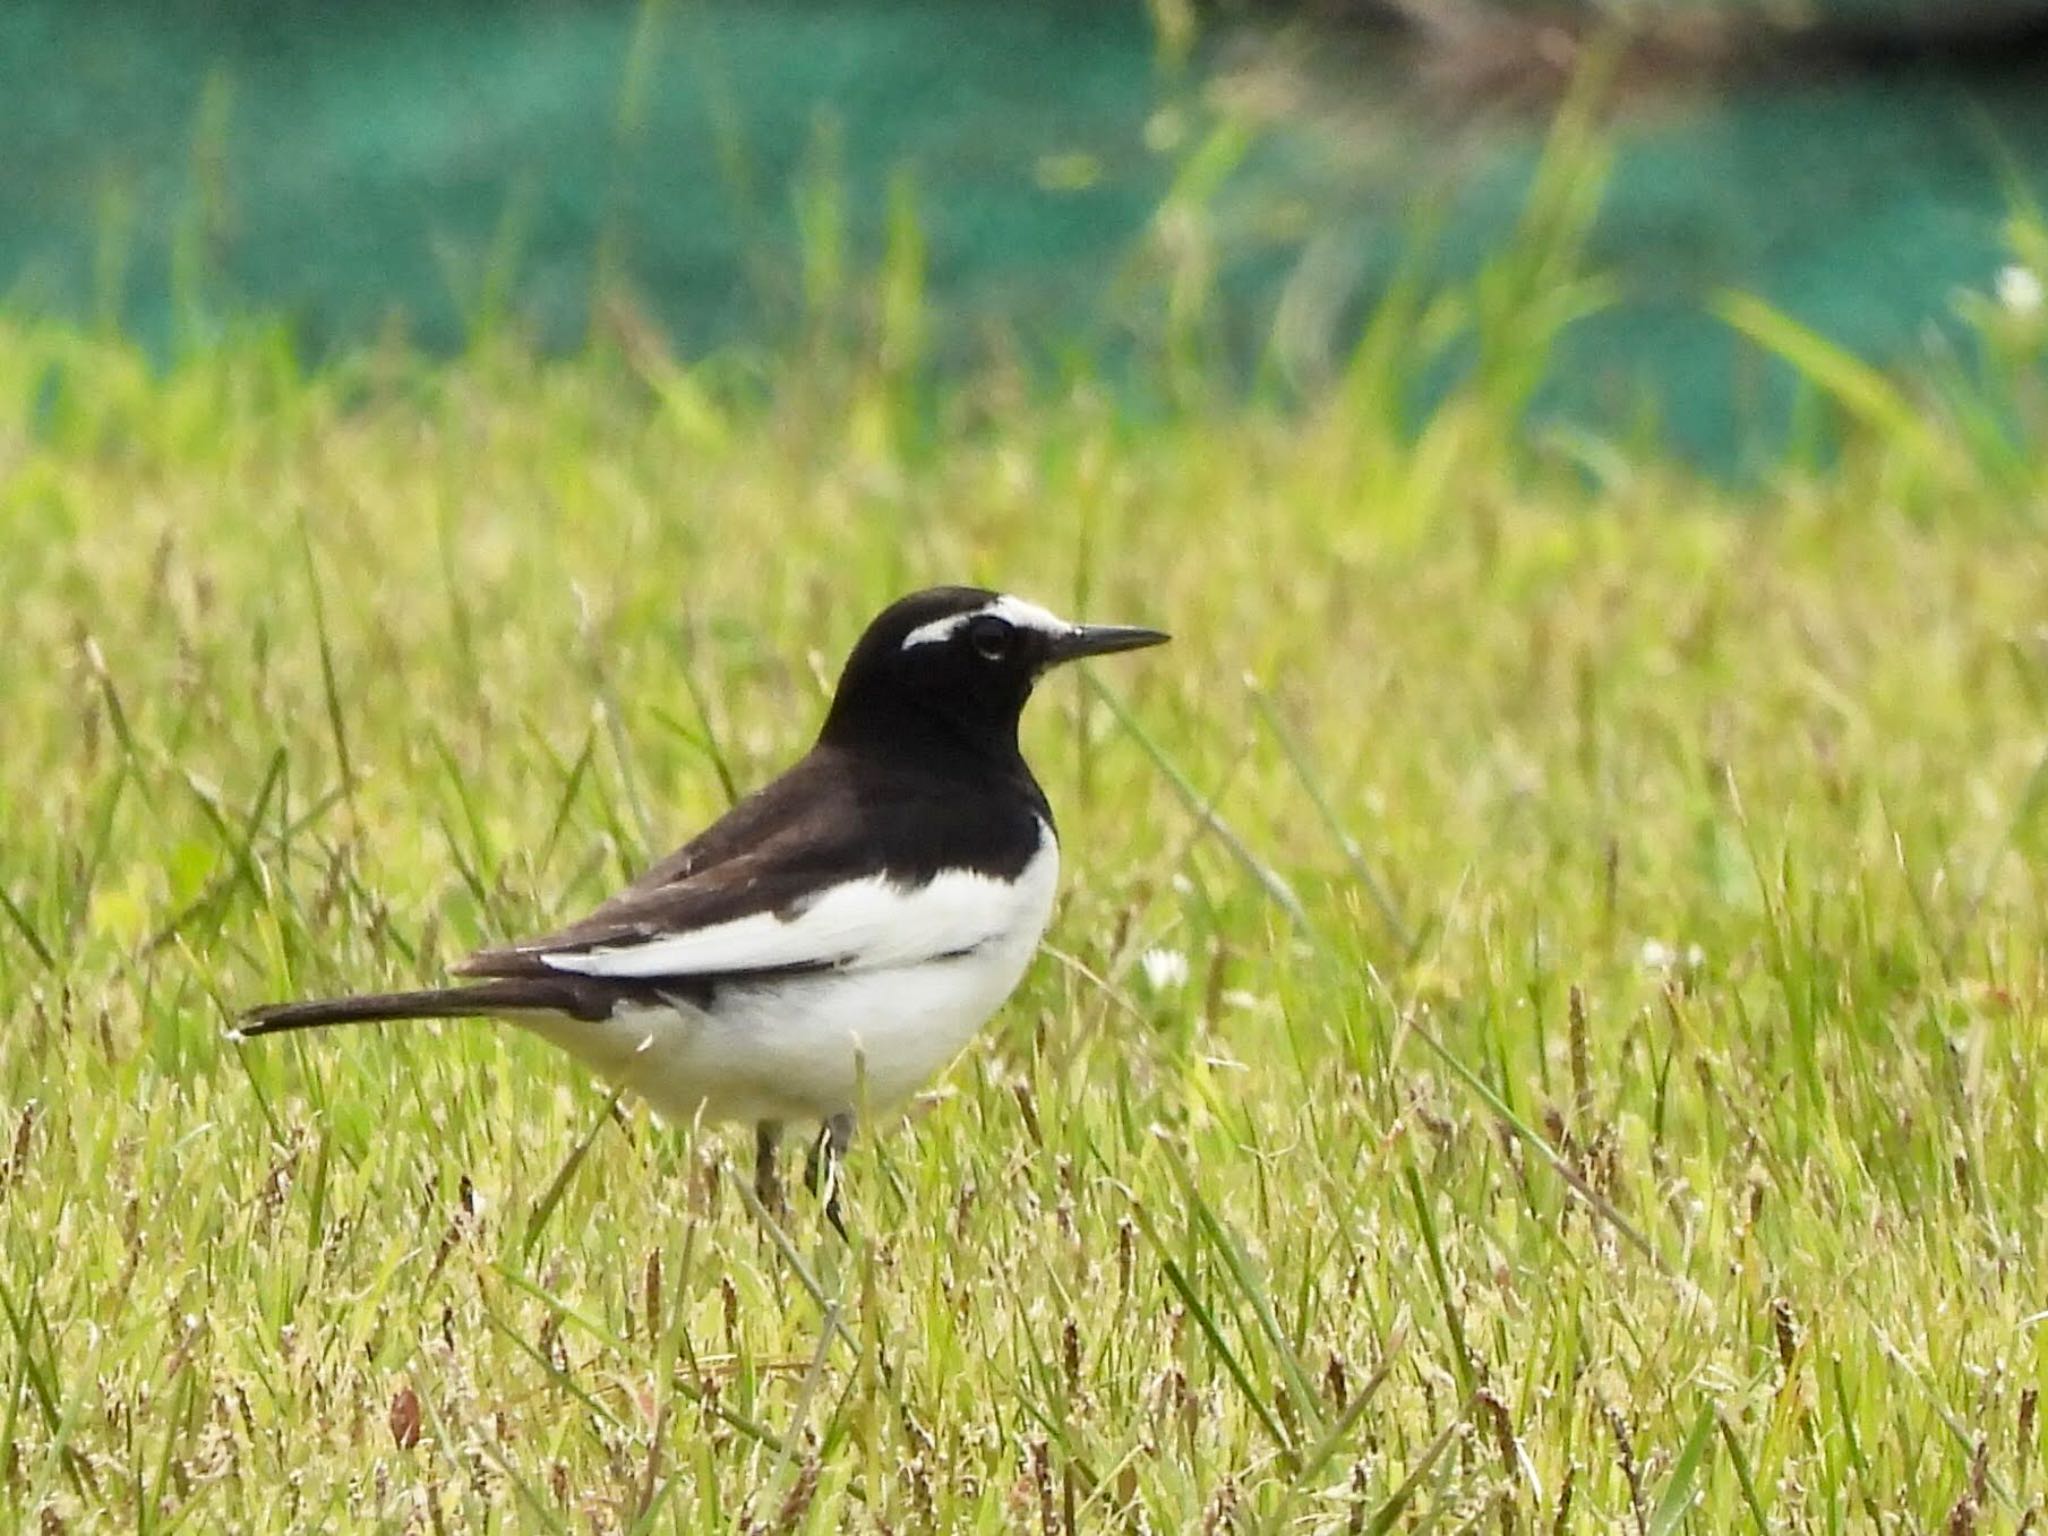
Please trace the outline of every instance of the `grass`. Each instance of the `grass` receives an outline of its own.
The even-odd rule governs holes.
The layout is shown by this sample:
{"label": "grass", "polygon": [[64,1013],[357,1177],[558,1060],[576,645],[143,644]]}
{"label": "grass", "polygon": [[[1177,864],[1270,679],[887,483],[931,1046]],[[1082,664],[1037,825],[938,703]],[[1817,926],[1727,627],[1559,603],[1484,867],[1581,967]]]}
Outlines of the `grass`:
{"label": "grass", "polygon": [[[724,375],[677,366],[634,331],[556,363],[490,337],[445,365],[387,350],[308,369],[274,331],[242,329],[155,374],[118,340],[0,320],[0,1418],[0,1499],[17,1528],[774,1531],[2011,1531],[2036,1528],[2048,1481],[2037,1395],[2048,1371],[2048,998],[2048,583],[2035,438],[1972,394],[1961,362],[1909,398],[1759,308],[1732,307],[1752,336],[1815,359],[1815,417],[1841,409],[1840,448],[1739,495],[1583,441],[1563,461],[1513,447],[1526,360],[1494,351],[1407,436],[1393,425],[1402,313],[1371,329],[1348,384],[1286,418],[1191,397],[1140,425],[1084,386],[1048,401],[998,379],[917,412],[886,365]],[[803,1203],[778,1227],[748,1199],[745,1134],[664,1126],[509,1029],[421,1024],[231,1045],[234,1010],[279,995],[423,981],[464,949],[571,915],[802,749],[842,652],[872,609],[917,583],[967,577],[1094,617],[1171,627],[1174,647],[1047,688],[1027,729],[1069,849],[1062,916],[1022,991],[925,1101],[857,1146],[845,1245]]]}

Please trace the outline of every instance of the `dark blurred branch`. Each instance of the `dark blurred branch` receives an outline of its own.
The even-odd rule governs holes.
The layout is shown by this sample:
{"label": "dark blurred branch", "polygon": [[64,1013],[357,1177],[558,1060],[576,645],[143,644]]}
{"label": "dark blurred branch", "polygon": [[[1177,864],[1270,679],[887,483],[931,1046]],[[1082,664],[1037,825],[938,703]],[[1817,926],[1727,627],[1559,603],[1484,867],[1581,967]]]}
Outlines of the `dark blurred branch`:
{"label": "dark blurred branch", "polygon": [[1618,12],[1597,4],[1547,0],[1305,0],[1299,4],[1255,4],[1250,9],[1398,37],[1415,52],[1421,82],[1449,102],[1540,103],[1554,99],[1571,80],[1585,49],[1597,39],[1618,39],[1623,54],[1619,82],[1624,90],[1725,83],[1730,79],[1784,74],[1841,76],[1927,69],[1978,75],[2036,68],[2048,62],[2048,0],[1924,0],[1923,4],[1849,13],[1829,7],[1792,22],[1751,7],[1692,5]]}

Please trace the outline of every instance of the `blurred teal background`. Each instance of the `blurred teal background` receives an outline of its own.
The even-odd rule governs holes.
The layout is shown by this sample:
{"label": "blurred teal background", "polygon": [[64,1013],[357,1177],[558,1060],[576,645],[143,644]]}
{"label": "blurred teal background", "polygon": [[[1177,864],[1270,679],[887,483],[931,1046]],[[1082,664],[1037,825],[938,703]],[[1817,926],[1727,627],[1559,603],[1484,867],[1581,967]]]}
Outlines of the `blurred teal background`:
{"label": "blurred teal background", "polygon": [[[1216,326],[1248,373],[1287,306],[1290,357],[1339,356],[1427,214],[1440,225],[1431,258],[1446,275],[1472,269],[1514,223],[1542,137],[1545,116],[1428,99],[1379,30],[1352,27],[1332,49],[1274,38],[1278,7],[1207,20],[1192,52],[1178,58],[1137,1],[715,0],[359,4],[7,0],[0,26],[0,292],[28,307],[123,323],[160,350],[246,306],[282,312],[315,350],[358,343],[393,325],[435,349],[459,346],[469,325],[513,313],[557,348],[584,336],[600,272],[621,280],[687,354],[786,340],[805,315],[806,263],[838,208],[848,274],[872,274],[888,238],[894,185],[910,189],[941,365],[1015,351],[1056,370],[1065,355],[1112,359],[1156,338],[1189,220],[1213,279]],[[2048,73],[2012,59],[2002,66],[1730,78],[1630,94],[1590,258],[1619,281],[1619,303],[1571,330],[1540,401],[1543,414],[1622,438],[1647,424],[1703,461],[1726,465],[1782,434],[1789,384],[1742,351],[1702,302],[1725,285],[1748,288],[1863,356],[1889,362],[1925,345],[1961,290],[1990,288],[2016,189],[2048,201]],[[1222,172],[1214,191],[1185,196],[1201,164]],[[1180,223],[1158,217],[1177,184]]]}

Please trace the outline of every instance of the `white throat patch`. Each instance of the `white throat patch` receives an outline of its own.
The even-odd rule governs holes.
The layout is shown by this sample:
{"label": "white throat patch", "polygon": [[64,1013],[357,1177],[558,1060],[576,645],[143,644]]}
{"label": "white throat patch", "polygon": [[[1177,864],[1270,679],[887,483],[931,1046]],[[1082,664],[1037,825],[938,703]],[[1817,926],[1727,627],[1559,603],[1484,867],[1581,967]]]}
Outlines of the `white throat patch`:
{"label": "white throat patch", "polygon": [[914,629],[905,637],[901,648],[906,650],[922,644],[946,642],[964,626],[983,616],[995,616],[1018,628],[1034,630],[1052,636],[1063,636],[1072,633],[1077,626],[1032,603],[1004,594],[978,608],[929,622]]}

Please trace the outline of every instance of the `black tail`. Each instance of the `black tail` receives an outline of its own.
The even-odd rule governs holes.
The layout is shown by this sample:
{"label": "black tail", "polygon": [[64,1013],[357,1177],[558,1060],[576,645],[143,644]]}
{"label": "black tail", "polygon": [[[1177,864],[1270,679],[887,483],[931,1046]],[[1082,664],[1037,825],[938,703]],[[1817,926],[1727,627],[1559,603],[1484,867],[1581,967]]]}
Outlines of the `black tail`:
{"label": "black tail", "polygon": [[245,1037],[346,1023],[461,1017],[484,1017],[530,1011],[558,1012],[580,1017],[601,1017],[610,1010],[611,999],[598,999],[580,977],[490,980],[461,986],[265,1005],[248,1011],[238,1032]]}

